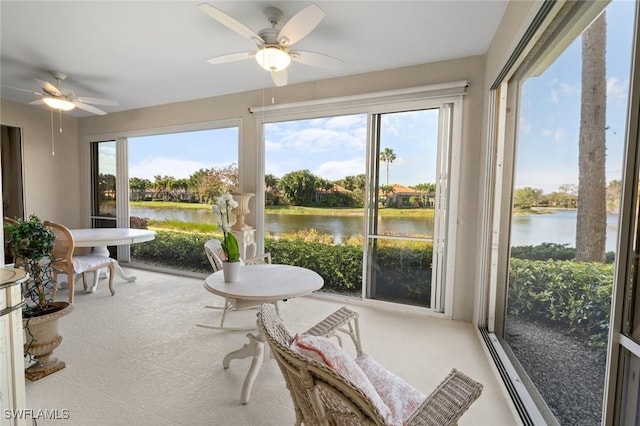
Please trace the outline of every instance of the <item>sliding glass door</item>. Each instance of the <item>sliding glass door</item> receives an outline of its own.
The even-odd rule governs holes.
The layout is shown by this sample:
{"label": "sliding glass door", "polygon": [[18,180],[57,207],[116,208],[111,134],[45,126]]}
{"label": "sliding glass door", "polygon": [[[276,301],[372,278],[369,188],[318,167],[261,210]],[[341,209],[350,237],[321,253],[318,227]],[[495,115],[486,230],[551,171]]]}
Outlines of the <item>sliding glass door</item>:
{"label": "sliding glass door", "polygon": [[431,308],[438,312],[444,312],[444,278],[446,266],[449,155],[451,144],[451,104],[446,104],[436,108],[375,114],[371,115],[370,195],[369,199],[366,253],[366,297],[373,299]]}

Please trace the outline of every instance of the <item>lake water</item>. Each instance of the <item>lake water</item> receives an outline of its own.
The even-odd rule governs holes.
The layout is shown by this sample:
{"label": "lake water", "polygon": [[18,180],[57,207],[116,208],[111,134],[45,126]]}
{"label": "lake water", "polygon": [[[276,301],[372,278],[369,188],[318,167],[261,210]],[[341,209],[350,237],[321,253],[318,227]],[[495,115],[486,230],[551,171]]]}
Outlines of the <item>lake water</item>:
{"label": "lake water", "polygon": [[[576,210],[553,210],[553,214],[545,214],[514,216],[512,230],[512,245],[536,245],[544,242],[566,244],[573,247],[575,243]],[[275,214],[266,214],[265,219],[265,231],[275,235],[313,228],[322,234],[332,234],[337,244],[352,235],[363,235],[364,220],[362,216],[322,216]],[[215,222],[211,210],[163,209],[131,208],[131,216],[147,217],[154,220],[173,219],[188,222]],[[392,233],[396,235],[432,235],[434,221],[411,217],[405,218],[382,218],[379,224],[379,234]],[[616,245],[618,219],[617,215],[607,215],[607,234],[606,251],[615,251]]]}

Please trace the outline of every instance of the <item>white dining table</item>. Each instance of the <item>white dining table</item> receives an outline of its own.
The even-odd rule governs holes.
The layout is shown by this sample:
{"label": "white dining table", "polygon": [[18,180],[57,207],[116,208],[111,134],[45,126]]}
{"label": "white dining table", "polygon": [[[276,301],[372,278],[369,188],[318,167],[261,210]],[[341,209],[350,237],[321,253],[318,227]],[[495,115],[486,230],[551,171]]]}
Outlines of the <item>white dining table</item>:
{"label": "white dining table", "polygon": [[[75,247],[91,247],[93,253],[104,256],[110,256],[107,246],[112,246],[134,244],[153,240],[155,237],[155,231],[144,229],[118,228],[85,228],[81,229],[70,229],[74,242]],[[136,277],[125,273],[116,260],[115,266],[116,274],[126,281],[130,282],[135,281]],[[91,288],[94,289],[97,283],[98,275],[96,273],[96,280]]]}
{"label": "white dining table", "polygon": [[[204,288],[208,291],[219,296],[234,300],[238,307],[275,302],[308,295],[322,287],[324,283],[323,278],[314,271],[304,268],[290,265],[276,264],[243,265],[239,271],[237,283],[225,283],[222,269],[210,275],[205,279]],[[251,357],[252,361],[241,392],[241,404],[248,404],[252,386],[260,370],[262,363],[270,359],[269,351],[265,351],[265,338],[260,334],[247,333],[246,337],[250,340],[243,347],[226,355],[223,360],[223,369],[228,369],[232,360]]]}

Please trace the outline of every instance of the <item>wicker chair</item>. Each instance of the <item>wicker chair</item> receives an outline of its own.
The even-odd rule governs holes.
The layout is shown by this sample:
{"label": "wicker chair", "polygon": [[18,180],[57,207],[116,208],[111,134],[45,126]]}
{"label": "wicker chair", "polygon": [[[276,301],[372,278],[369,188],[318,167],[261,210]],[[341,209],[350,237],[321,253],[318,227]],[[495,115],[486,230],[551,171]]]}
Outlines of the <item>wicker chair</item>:
{"label": "wicker chair", "polygon": [[[222,269],[224,254],[221,243],[218,239],[209,239],[204,245],[205,253],[211,265],[214,273]],[[209,309],[219,309],[223,310],[221,318],[220,325],[197,324],[198,326],[206,328],[231,330],[232,331],[246,331],[255,329],[255,325],[244,327],[225,327],[224,323],[228,312],[237,309],[233,300],[225,299],[224,306],[205,306]],[[253,265],[258,264],[271,263],[271,256],[269,252],[262,255],[244,260],[240,260],[243,265]],[[243,309],[256,309],[260,304],[255,304],[257,305],[244,308]]]}
{"label": "wicker chair", "polygon": [[[318,425],[388,425],[387,420],[364,392],[331,368],[293,350],[291,346],[293,337],[279,318],[272,306],[263,304],[258,314],[258,327],[271,349],[272,355],[276,360],[281,370],[293,401],[296,414],[296,426],[303,423],[307,426]],[[482,390],[482,386],[454,368],[443,381],[403,423],[408,426],[419,425],[441,426],[455,425],[460,417],[479,396]],[[360,353],[360,342],[355,345]]]}

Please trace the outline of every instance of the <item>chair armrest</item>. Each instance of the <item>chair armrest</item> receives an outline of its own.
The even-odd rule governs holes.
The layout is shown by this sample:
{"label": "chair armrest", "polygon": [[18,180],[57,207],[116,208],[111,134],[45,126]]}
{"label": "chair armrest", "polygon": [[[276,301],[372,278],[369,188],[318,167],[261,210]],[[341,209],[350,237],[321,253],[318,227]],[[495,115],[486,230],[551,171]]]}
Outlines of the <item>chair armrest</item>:
{"label": "chair armrest", "polygon": [[245,265],[265,264],[266,263],[271,264],[271,257],[270,253],[265,253],[262,255],[258,256],[244,260]]}
{"label": "chair armrest", "polygon": [[466,412],[469,407],[480,395],[484,386],[453,368],[449,374],[440,384],[413,413],[406,422],[407,426],[417,425],[424,426],[436,425],[440,426],[451,425],[455,425],[462,415]]}
{"label": "chair armrest", "polygon": [[344,306],[343,306],[319,322],[303,334],[314,336],[329,337],[336,336],[341,345],[340,337],[335,333],[340,332],[349,335],[356,349],[357,356],[362,355],[362,349],[358,322],[359,314]]}

